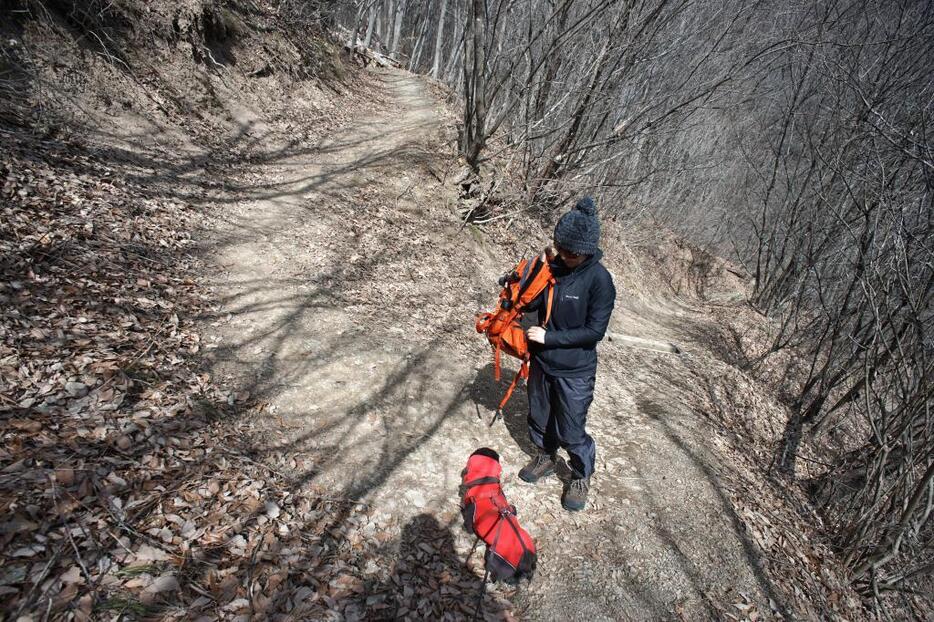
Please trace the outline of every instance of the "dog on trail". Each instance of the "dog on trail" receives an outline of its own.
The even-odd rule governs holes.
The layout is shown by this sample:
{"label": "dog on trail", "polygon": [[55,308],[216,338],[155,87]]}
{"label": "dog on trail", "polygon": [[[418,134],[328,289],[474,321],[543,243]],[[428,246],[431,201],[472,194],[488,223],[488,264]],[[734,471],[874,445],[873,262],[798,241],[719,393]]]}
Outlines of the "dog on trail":
{"label": "dog on trail", "polygon": [[490,448],[480,448],[472,453],[462,474],[462,513],[466,529],[486,544],[485,564],[487,573],[494,580],[514,584],[523,579],[531,580],[536,568],[537,556],[535,544],[531,537],[518,523],[515,507],[508,502],[501,488],[500,479],[502,469],[498,453]]}

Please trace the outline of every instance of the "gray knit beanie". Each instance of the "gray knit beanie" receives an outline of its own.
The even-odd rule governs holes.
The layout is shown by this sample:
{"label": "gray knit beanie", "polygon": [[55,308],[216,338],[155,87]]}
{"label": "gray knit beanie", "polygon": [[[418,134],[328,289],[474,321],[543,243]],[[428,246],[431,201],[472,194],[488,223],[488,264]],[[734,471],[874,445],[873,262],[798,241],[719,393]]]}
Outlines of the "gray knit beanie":
{"label": "gray knit beanie", "polygon": [[596,205],[591,197],[583,197],[577,203],[574,209],[566,213],[561,217],[556,225],[554,233],[554,240],[557,245],[576,255],[594,255],[598,249],[600,233],[600,225],[596,215]]}

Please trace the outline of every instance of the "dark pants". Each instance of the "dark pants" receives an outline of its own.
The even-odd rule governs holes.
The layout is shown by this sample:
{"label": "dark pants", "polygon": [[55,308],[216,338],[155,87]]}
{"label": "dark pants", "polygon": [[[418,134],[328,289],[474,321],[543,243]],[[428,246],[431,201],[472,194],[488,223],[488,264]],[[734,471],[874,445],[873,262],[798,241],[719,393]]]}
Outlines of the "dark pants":
{"label": "dark pants", "polygon": [[528,420],[530,438],[539,449],[552,454],[560,447],[566,450],[570,458],[570,465],[576,478],[590,477],[595,467],[595,443],[585,430],[587,412],[592,401],[596,377],[565,378],[549,376],[532,360],[528,382],[529,411]]}

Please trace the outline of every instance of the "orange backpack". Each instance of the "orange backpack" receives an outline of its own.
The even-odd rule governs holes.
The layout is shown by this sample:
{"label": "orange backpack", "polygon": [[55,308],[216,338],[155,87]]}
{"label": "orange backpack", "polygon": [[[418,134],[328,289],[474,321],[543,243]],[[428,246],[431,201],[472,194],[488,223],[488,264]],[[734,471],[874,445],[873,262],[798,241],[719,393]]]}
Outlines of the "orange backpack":
{"label": "orange backpack", "polygon": [[503,288],[500,293],[497,308],[491,313],[481,313],[476,318],[476,331],[485,334],[494,351],[494,379],[499,382],[501,375],[501,351],[522,360],[520,368],[499,405],[490,424],[492,426],[501,415],[504,407],[510,398],[520,378],[527,379],[530,356],[525,332],[520,323],[526,307],[544,291],[548,290],[543,326],[547,325],[551,314],[555,281],[548,263],[546,256],[543,254],[530,260],[523,259],[512,272],[500,278],[499,283]]}

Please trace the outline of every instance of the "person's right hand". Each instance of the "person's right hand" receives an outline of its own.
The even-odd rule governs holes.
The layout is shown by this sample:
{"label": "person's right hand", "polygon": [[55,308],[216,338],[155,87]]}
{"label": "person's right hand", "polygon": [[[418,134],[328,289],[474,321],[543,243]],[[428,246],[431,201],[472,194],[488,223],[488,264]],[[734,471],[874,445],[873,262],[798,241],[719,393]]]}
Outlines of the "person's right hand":
{"label": "person's right hand", "polygon": [[553,261],[557,255],[557,251],[553,244],[545,247],[543,251],[543,259],[546,259],[548,261]]}
{"label": "person's right hand", "polygon": [[546,331],[543,327],[539,326],[531,326],[527,331],[527,338],[529,341],[541,344],[544,344],[545,337]]}

